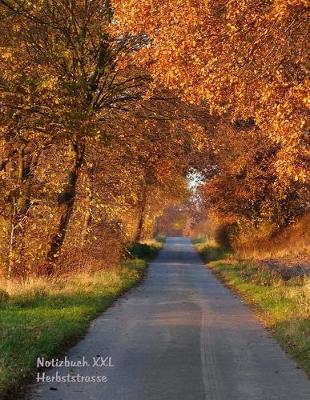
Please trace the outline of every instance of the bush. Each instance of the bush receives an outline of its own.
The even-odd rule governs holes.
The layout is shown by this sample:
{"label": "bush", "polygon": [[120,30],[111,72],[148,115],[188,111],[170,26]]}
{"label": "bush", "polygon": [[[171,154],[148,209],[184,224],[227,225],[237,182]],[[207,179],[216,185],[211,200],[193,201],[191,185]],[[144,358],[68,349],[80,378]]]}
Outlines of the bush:
{"label": "bush", "polygon": [[156,241],[160,243],[164,244],[166,240],[166,236],[162,235],[159,235],[156,237]]}
{"label": "bush", "polygon": [[160,244],[153,244],[149,245],[144,243],[134,243],[126,246],[125,250],[128,255],[132,258],[146,259],[147,260],[155,258],[160,248]]}
{"label": "bush", "polygon": [[224,247],[228,249],[231,249],[232,245],[232,238],[233,236],[236,232],[237,228],[236,224],[228,223],[226,223],[218,226],[215,231],[215,239],[218,244],[219,245]]}
{"label": "bush", "polygon": [[263,221],[258,227],[254,227],[249,224],[247,225],[243,224],[240,229],[237,235],[233,236],[232,246],[239,255],[243,257],[250,257],[263,258],[289,256],[309,255],[310,251],[310,242],[308,233],[310,220],[310,213],[290,225],[280,230],[273,224],[269,222]]}
{"label": "bush", "polygon": [[9,299],[9,295],[5,290],[0,288],[0,306],[4,303]]}

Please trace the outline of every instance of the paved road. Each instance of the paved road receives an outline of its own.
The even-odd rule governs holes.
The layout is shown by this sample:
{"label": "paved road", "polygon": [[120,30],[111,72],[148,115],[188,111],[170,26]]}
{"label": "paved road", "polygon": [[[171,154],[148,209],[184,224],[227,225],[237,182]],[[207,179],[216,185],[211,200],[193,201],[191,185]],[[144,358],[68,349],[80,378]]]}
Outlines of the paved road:
{"label": "paved road", "polygon": [[[35,385],[28,399],[35,400],[208,400],[310,400],[310,384],[303,372],[286,355],[260,324],[251,310],[235,295],[222,285],[203,264],[188,239],[180,238],[169,238],[164,249],[155,262],[151,264],[145,281],[116,303],[106,312],[94,321],[86,337],[66,354],[71,361],[85,359],[90,365],[94,356],[110,357],[114,367],[90,367],[71,368],[71,375],[96,376],[107,376],[108,383],[57,383]],[[68,370],[63,368],[48,370],[48,376],[66,375]]]}

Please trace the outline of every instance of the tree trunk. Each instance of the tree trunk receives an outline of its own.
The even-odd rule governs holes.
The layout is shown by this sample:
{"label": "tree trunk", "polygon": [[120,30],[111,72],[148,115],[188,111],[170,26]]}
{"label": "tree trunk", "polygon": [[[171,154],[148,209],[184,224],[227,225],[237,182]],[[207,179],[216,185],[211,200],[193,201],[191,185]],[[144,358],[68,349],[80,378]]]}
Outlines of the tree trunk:
{"label": "tree trunk", "polygon": [[29,151],[27,155],[25,148],[22,148],[19,153],[18,179],[20,191],[18,200],[17,205],[17,213],[20,218],[22,218],[26,215],[29,210],[31,206],[31,196],[33,180],[34,172],[37,166],[40,154],[39,152],[30,152]]}
{"label": "tree trunk", "polygon": [[158,237],[159,233],[159,217],[155,216],[153,220],[153,237],[156,239]]}
{"label": "tree trunk", "polygon": [[10,279],[12,276],[15,264],[15,247],[16,239],[15,235],[16,223],[16,201],[14,196],[11,200],[11,218],[10,222],[9,241],[8,264],[7,278]]}
{"label": "tree trunk", "polygon": [[134,242],[138,242],[141,240],[142,236],[144,223],[146,206],[147,200],[147,185],[144,185],[143,189],[142,190],[139,213],[138,217],[138,221]]}
{"label": "tree trunk", "polygon": [[93,164],[91,164],[87,169],[88,182],[87,195],[87,208],[85,216],[84,225],[81,237],[81,245],[84,246],[88,238],[91,224],[93,219],[93,189],[94,173],[95,169]]}
{"label": "tree trunk", "polygon": [[24,226],[28,212],[31,206],[31,196],[33,180],[33,174],[38,162],[38,155],[30,151],[26,152],[26,146],[24,145],[17,150],[18,157],[17,162],[17,188],[11,193],[9,197],[11,205],[10,231],[9,234],[9,243],[8,278],[17,273],[22,275],[24,271],[17,269],[17,264],[22,265],[22,259],[24,251],[24,240],[23,236],[24,230]]}
{"label": "tree trunk", "polygon": [[56,231],[52,234],[50,246],[47,256],[47,274],[50,275],[54,272],[56,262],[60,255],[62,246],[64,242],[67,230],[70,222],[74,207],[76,196],[76,192],[77,184],[80,173],[80,171],[84,161],[85,149],[85,144],[76,142],[72,146],[72,150],[74,155],[72,167],[68,174],[68,179],[66,187],[58,196],[58,209],[60,217],[59,223]]}

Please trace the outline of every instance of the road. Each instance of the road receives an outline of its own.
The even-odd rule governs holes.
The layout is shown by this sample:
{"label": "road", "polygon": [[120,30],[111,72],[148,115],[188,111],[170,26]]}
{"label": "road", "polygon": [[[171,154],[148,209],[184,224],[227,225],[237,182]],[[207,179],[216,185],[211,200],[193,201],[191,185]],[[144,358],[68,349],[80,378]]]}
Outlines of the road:
{"label": "road", "polygon": [[[156,261],[151,264],[144,282],[119,300],[108,310],[93,322],[86,337],[67,353],[67,359],[71,362],[82,360],[90,366],[65,368],[61,367],[49,369],[46,373],[50,377],[80,374],[85,381],[87,376],[106,376],[108,381],[104,383],[43,383],[33,385],[27,398],[33,400],[215,400],[310,400],[310,384],[305,375],[269,335],[246,304],[220,283],[214,275],[205,267],[188,239],[182,238],[168,238],[165,246]],[[93,357],[102,357],[104,366],[93,366]]]}

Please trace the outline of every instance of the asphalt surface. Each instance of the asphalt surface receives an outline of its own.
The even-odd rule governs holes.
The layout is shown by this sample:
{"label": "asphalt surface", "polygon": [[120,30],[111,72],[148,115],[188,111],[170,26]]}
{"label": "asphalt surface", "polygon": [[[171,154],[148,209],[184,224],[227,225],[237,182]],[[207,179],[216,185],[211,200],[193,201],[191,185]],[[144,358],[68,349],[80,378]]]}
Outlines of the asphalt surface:
{"label": "asphalt surface", "polygon": [[[253,312],[234,294],[220,283],[214,275],[205,267],[188,239],[182,238],[168,238],[167,242],[156,261],[151,264],[144,282],[119,300],[108,310],[93,322],[86,337],[67,353],[69,362],[84,361],[90,366],[64,368],[60,367],[47,370],[45,378],[61,377],[80,374],[80,380],[89,377],[106,376],[107,383],[42,383],[33,385],[26,397],[32,400],[202,400],[310,400],[310,384],[306,376],[284,352],[258,321]],[[102,356],[103,366],[93,365],[93,356],[99,363]]]}

